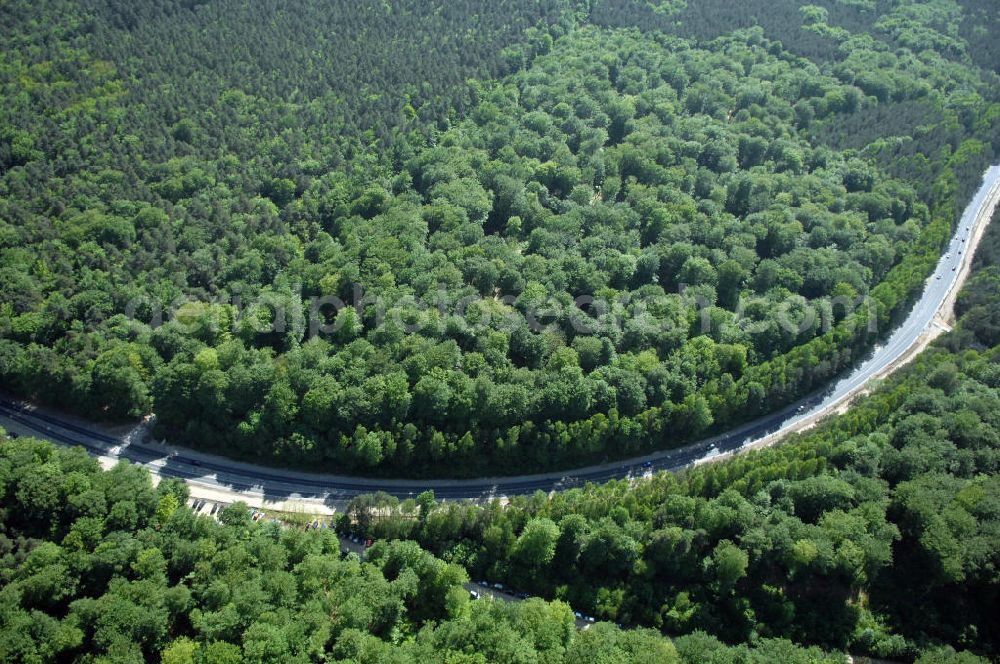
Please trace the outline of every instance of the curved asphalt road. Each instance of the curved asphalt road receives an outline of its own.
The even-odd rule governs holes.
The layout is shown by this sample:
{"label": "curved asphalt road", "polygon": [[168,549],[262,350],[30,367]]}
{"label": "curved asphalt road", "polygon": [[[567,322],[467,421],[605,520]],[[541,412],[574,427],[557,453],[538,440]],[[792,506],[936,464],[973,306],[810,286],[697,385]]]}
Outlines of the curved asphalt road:
{"label": "curved asphalt road", "polygon": [[631,460],[556,473],[504,478],[488,478],[469,480],[381,480],[306,473],[263,467],[148,441],[145,428],[139,426],[123,436],[114,435],[84,421],[5,398],[0,398],[0,424],[9,430],[27,433],[59,443],[84,446],[91,454],[109,459],[125,459],[145,466],[158,476],[185,478],[194,488],[201,487],[230,495],[233,501],[248,497],[324,504],[329,507],[342,503],[359,494],[384,491],[404,499],[429,489],[442,499],[481,498],[565,489],[587,482],[633,477],[654,470],[677,470],[720,455],[736,452],[800,428],[805,424],[832,413],[871,380],[882,375],[916,347],[938,314],[949,312],[951,296],[971,262],[977,232],[987,224],[1000,198],[1000,164],[985,172],[983,184],[964,213],[949,248],[928,282],[924,293],[905,322],[856,369],[827,390],[778,412],[704,441]]}

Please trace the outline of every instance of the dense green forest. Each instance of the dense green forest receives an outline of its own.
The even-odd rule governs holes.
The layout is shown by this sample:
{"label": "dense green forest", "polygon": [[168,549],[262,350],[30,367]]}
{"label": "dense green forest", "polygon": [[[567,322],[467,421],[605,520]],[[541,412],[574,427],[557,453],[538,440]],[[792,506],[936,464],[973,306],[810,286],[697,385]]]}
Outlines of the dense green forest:
{"label": "dense green forest", "polygon": [[383,494],[357,498],[342,517],[341,528],[384,538],[415,539],[442,558],[465,566],[474,578],[497,579],[570,604],[609,621],[658,628],[672,636],[701,630],[734,643],[769,637],[906,661],[926,649],[941,646],[973,650],[995,661],[1000,655],[1000,574],[1000,212],[981,243],[972,278],[959,297],[957,328],[850,410],[777,447],[674,474],[512,499],[508,505],[436,504],[430,494],[404,503]]}
{"label": "dense green forest", "polygon": [[[1000,346],[996,346],[1000,291],[996,288],[1000,225],[992,225],[977,257],[977,271],[960,298],[961,320],[957,330],[845,415],[779,447],[674,475],[515,499],[508,505],[435,504],[431,494],[401,505],[381,495],[357,499],[341,526],[381,537],[364,559],[343,555],[334,530],[306,531],[252,520],[242,503],[221,511],[218,521],[187,509],[187,488],[175,479],[153,484],[147,472],[124,462],[105,472],[83,451],[0,434],[0,663],[54,662],[225,664],[244,662],[358,662],[681,664],[840,664],[843,649],[925,664],[981,664],[998,654],[996,605],[1000,592]],[[559,598],[511,603],[472,601],[462,586],[472,574]],[[609,620],[577,633],[570,605]]]}
{"label": "dense green forest", "polygon": [[[71,450],[28,438],[9,440],[0,430],[0,662],[14,664],[54,662],[129,664],[160,660],[166,664],[294,664],[312,662],[486,664],[578,663],[609,664],[842,664],[844,655],[799,647],[786,640],[761,638],[750,645],[727,646],[708,634],[697,633],[671,641],[652,630],[623,630],[604,622],[578,633],[568,604],[533,599],[517,603],[473,601],[461,584],[468,578],[461,566],[438,559],[411,542],[376,543],[361,562],[355,554],[343,556],[335,532],[282,529],[277,523],[252,521],[244,504],[233,505],[220,513],[218,521],[185,508],[186,487],[170,479],[154,487],[146,470],[123,463],[106,472],[81,449]],[[947,650],[927,653],[921,664],[976,664]]]}
{"label": "dense green forest", "polygon": [[[617,458],[679,445],[783,406],[815,390],[849,367],[904,315],[933,267],[984,170],[1000,153],[1000,21],[995,0],[326,0],[6,0],[0,14],[0,390],[111,423],[156,413],[155,434],[170,441],[268,463],[380,475],[449,476],[525,472]],[[444,664],[772,664],[841,664],[849,653],[923,664],[980,664],[1000,656],[1000,218],[981,243],[972,276],[957,299],[955,329],[845,413],[775,447],[680,472],[480,504],[361,495],[340,516],[336,529],[377,539],[364,558],[342,554],[338,533],[254,521],[240,503],[211,518],[188,510],[186,486],[124,463],[105,471],[83,451],[0,433],[0,663],[440,662]],[[472,579],[499,582],[537,597],[521,602],[474,601],[462,585]],[[598,624],[578,632],[573,611],[597,616]]]}
{"label": "dense green forest", "polygon": [[14,1],[1,5],[0,118],[0,378],[7,390],[109,421],[156,412],[160,437],[245,458],[366,473],[465,475],[558,467],[672,446],[779,407],[822,385],[866,350],[914,298],[984,167],[1000,148],[1000,84],[982,22],[992,16],[985,2],[793,2],[561,1],[336,3],[203,1],[157,2]]}
{"label": "dense green forest", "polygon": [[[375,509],[395,506],[379,495],[358,499],[347,511],[356,528],[386,538],[370,549],[365,561],[342,556],[334,531],[300,531],[251,520],[244,505],[228,507],[217,521],[186,509],[187,488],[171,479],[154,486],[147,471],[123,463],[106,472],[83,451],[0,434],[0,662],[141,662],[159,658],[168,664],[262,662],[568,662],[696,664],[831,664],[845,661],[837,647],[930,664],[975,664],[986,661],[953,646],[996,656],[1000,503],[1000,349],[976,351],[997,328],[986,323],[1000,308],[999,292],[982,284],[998,275],[993,262],[979,271],[962,297],[965,314],[957,331],[849,413],[783,446],[688,472],[525,499],[503,506],[435,505],[430,495],[397,507],[399,516],[374,518]],[[564,598],[613,621],[655,625],[678,636],[669,640],[650,629],[621,629],[607,622],[576,633],[569,604],[536,599],[510,604],[468,600],[464,570]],[[981,256],[986,262],[1000,250],[1000,226],[993,226]],[[438,557],[412,543],[388,539],[419,537]]]}

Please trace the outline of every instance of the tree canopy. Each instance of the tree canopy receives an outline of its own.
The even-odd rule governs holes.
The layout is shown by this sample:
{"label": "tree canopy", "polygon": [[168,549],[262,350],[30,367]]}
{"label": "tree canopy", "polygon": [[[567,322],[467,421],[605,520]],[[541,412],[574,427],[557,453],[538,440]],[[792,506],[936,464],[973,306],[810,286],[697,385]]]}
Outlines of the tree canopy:
{"label": "tree canopy", "polygon": [[965,648],[994,659],[1000,651],[995,610],[1000,581],[996,573],[1000,540],[1000,344],[988,345],[982,323],[1000,311],[998,293],[983,286],[995,277],[1000,225],[992,224],[982,240],[971,279],[959,298],[962,314],[955,329],[844,414],[777,446],[672,474],[574,488],[547,496],[514,497],[503,504],[450,503],[423,510],[416,520],[412,501],[381,503],[381,518],[360,522],[351,517],[365,502],[358,498],[340,524],[343,529],[381,537],[414,538],[442,558],[463,564],[473,576],[500,580],[615,622],[658,629],[674,637],[679,652],[708,652],[708,634],[729,642],[752,642],[759,637],[778,638],[892,660],[928,662],[977,661]]}
{"label": "tree canopy", "polygon": [[981,40],[970,21],[982,15],[981,3],[741,2],[561,1],[338,3],[141,2],[46,0],[3,4],[0,131],[0,375],[10,390],[99,418],[121,420],[155,412],[161,438],[261,461],[381,475],[465,475],[555,468],[672,447],[779,407],[817,388],[851,364],[900,316],[924,282],[961,207],[1000,143],[997,74],[970,54]]}

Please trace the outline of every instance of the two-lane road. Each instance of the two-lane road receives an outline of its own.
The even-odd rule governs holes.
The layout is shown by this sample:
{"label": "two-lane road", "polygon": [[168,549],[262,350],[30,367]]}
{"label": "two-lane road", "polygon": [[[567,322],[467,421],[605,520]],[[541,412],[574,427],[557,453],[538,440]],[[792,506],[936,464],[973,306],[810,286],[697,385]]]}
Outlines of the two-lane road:
{"label": "two-lane road", "polygon": [[634,459],[555,473],[467,480],[379,480],[269,468],[148,441],[145,427],[138,426],[123,435],[66,415],[7,398],[0,398],[0,425],[10,431],[46,438],[61,444],[80,445],[106,462],[124,459],[143,465],[159,477],[177,477],[188,481],[193,496],[230,502],[242,500],[257,506],[266,503],[305,505],[317,511],[328,511],[359,494],[384,491],[404,499],[429,489],[442,499],[479,498],[557,490],[582,484],[636,476],[655,470],[677,470],[705,460],[774,441],[834,412],[872,381],[895,369],[933,336],[935,325],[950,318],[955,293],[968,273],[975,247],[1000,200],[1000,164],[987,170],[982,186],[965,211],[950,244],[907,319],[855,369],[824,392],[785,409],[704,441]]}

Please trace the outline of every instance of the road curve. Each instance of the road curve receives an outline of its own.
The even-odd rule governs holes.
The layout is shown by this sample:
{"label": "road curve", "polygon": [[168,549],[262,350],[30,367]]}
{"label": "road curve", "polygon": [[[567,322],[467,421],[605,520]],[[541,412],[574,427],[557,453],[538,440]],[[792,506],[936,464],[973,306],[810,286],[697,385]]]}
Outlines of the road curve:
{"label": "road curve", "polygon": [[158,477],[176,477],[187,481],[194,496],[227,501],[245,500],[251,504],[277,503],[294,504],[328,512],[359,494],[384,491],[404,499],[429,489],[440,499],[483,498],[565,489],[585,483],[632,477],[654,470],[678,470],[710,459],[765,444],[803,428],[832,413],[865,388],[869,382],[894,370],[925,345],[937,326],[949,318],[957,291],[969,271],[975,248],[1000,199],[1000,164],[985,171],[982,185],[966,209],[949,246],[907,319],[848,375],[824,391],[777,412],[714,437],[679,448],[623,461],[556,473],[467,480],[417,480],[367,479],[269,468],[148,441],[144,425],[120,434],[66,415],[0,396],[0,425],[10,431],[45,438],[61,444],[80,445],[107,463],[122,459],[143,465]]}

